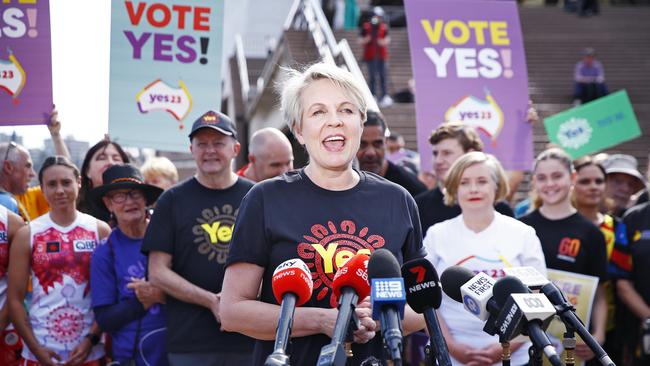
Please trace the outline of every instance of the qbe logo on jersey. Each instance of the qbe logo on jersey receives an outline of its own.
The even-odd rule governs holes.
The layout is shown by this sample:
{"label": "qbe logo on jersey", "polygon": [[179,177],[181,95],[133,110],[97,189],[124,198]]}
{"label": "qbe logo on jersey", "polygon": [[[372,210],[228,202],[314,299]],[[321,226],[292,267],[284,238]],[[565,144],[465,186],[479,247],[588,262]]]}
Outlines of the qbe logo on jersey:
{"label": "qbe logo on jersey", "polygon": [[96,246],[96,241],[91,239],[82,239],[78,240],[74,240],[73,243],[74,252],[93,252]]}
{"label": "qbe logo on jersey", "polygon": [[374,291],[373,297],[376,299],[405,299],[404,285],[402,279],[373,279],[372,287]]}

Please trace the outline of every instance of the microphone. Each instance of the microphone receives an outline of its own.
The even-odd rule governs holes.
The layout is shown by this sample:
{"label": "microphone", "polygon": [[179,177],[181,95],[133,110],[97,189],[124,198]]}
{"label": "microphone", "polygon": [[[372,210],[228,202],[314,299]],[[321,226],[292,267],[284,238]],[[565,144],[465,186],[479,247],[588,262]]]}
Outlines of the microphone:
{"label": "microphone", "polygon": [[358,253],[347,261],[339,268],[334,277],[332,285],[333,293],[338,300],[338,308],[339,310],[333,332],[331,343],[322,347],[317,364],[318,366],[335,365],[345,365],[346,361],[346,352],[343,346],[352,326],[352,331],[358,329],[358,320],[355,314],[355,308],[357,304],[368,296],[370,292],[370,286],[368,282],[367,265],[368,267],[369,255],[362,253]]}
{"label": "microphone", "polygon": [[295,307],[302,305],[310,299],[313,291],[313,282],[311,277],[311,273],[307,266],[302,260],[295,258],[286,261],[280,264],[274,271],[272,279],[272,288],[275,299],[281,306],[273,353],[268,356],[264,365],[269,366],[289,365],[289,356],[285,354],[290,335]]}
{"label": "microphone", "polygon": [[[486,321],[492,315],[497,314],[499,309],[494,301],[492,292],[495,282],[493,278],[481,272],[475,275],[473,271],[461,266],[452,266],[445,270],[442,275],[442,287],[444,292],[451,298],[458,302],[462,302],[466,310],[473,314],[482,321]],[[492,335],[496,333],[485,331]]]}
{"label": "microphone", "polygon": [[543,329],[547,327],[556,311],[550,301],[542,294],[533,294],[517,277],[507,276],[496,282],[494,290],[495,294],[495,301],[501,310],[496,322],[496,327],[500,337],[510,340],[520,333],[529,336],[535,348],[542,350],[553,366],[561,366],[561,362],[557,353]]}
{"label": "microphone", "polygon": [[423,314],[426,322],[429,334],[430,342],[433,347],[433,355],[439,366],[447,366],[452,364],[449,355],[447,345],[441,331],[435,309],[439,308],[442,300],[441,285],[436,271],[431,262],[423,258],[419,258],[404,263],[401,269],[403,277],[405,281],[407,303],[416,313]]}
{"label": "microphone", "polygon": [[404,280],[401,276],[400,266],[394,255],[388,249],[377,249],[371,254],[368,265],[368,274],[371,281],[371,300],[373,312],[373,319],[380,321],[382,334],[384,339],[384,344],[388,351],[390,357],[396,364],[401,365],[402,357],[402,338],[401,319],[403,319],[405,302]]}
{"label": "microphone", "polygon": [[596,340],[594,339],[574,312],[574,308],[561,291],[554,283],[550,282],[543,286],[542,286],[540,291],[556,306],[557,313],[565,324],[567,324],[575,330],[595,354],[600,363],[605,366],[614,366],[615,364]]}

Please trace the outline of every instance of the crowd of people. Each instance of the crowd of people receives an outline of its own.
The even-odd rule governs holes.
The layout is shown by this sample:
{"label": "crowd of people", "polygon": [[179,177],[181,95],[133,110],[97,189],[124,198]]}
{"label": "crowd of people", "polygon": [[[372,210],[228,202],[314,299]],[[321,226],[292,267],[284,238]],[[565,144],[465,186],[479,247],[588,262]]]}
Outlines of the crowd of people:
{"label": "crowd of people", "polygon": [[[332,334],[337,314],[332,278],[351,252],[389,249],[400,263],[416,258],[429,258],[439,273],[456,264],[500,279],[508,266],[532,266],[544,275],[551,268],[597,277],[598,285],[592,308],[590,332],[619,365],[643,364],[649,360],[639,348],[640,324],[650,318],[650,290],[646,268],[650,268],[650,204],[643,200],[646,181],[638,170],[634,158],[624,155],[585,157],[573,162],[561,149],[551,148],[538,155],[532,168],[533,192],[523,216],[516,220],[507,199],[512,184],[497,158],[482,152],[483,145],[475,129],[455,122],[444,123],[430,134],[434,157],[435,183],[428,186],[419,181],[404,146],[387,138],[387,123],[379,112],[368,110],[362,86],[348,71],[320,62],[300,71],[291,69],[281,87],[281,106],[287,126],[311,158],[306,166],[294,170],[291,144],[280,130],[264,129],[252,134],[247,165],[235,173],[231,164],[242,148],[234,123],[221,112],[207,111],[191,127],[188,145],[196,166],[195,175],[181,182],[173,164],[166,159],[154,158],[138,169],[118,143],[105,139],[90,148],[80,170],[68,160],[57,114],[53,112],[49,127],[58,155],[46,159],[38,173],[39,186],[28,187],[36,175],[28,150],[14,143],[1,143],[0,206],[0,364],[9,365],[125,365],[262,365],[272,350],[280,310],[270,282],[277,264],[298,257],[308,264],[314,280],[314,296],[295,311],[290,350],[292,365],[313,365]],[[501,362],[500,340],[482,332],[482,323],[447,297],[438,312],[453,364],[490,365]],[[386,358],[369,299],[363,299],[355,310],[360,324],[354,335],[350,364],[379,364]],[[402,324],[404,336],[425,329],[424,319],[407,306]],[[519,365],[528,363],[527,343],[512,343],[512,363]],[[593,363],[594,355],[586,345],[578,345],[575,354]]]}

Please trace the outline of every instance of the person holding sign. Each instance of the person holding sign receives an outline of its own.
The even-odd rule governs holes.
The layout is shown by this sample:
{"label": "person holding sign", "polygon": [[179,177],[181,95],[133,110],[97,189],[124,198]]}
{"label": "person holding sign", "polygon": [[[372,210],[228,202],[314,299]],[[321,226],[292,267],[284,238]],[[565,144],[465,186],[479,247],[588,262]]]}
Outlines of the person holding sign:
{"label": "person holding sign", "polygon": [[[575,173],[571,159],[562,149],[552,148],[543,152],[536,158],[532,172],[536,195],[541,199],[541,206],[531,213],[522,217],[521,221],[533,227],[541,242],[548,268],[598,277],[600,280],[595,297],[591,317],[591,333],[601,345],[605,340],[605,329],[607,317],[607,304],[605,296],[605,283],[607,279],[607,254],[604,236],[594,224],[578,213],[571,203],[570,191],[575,180]],[[585,360],[593,359],[594,353],[584,344],[577,344],[576,355]]]}
{"label": "person holding sign", "polygon": [[[461,214],[451,219],[434,225],[427,230],[423,243],[428,253],[428,258],[439,273],[451,266],[461,265],[477,272],[483,272],[493,277],[499,278],[505,276],[503,268],[514,266],[532,266],[544,275],[547,271],[540,242],[533,229],[510,217],[498,213],[494,207],[495,202],[505,197],[508,190],[507,178],[499,162],[494,156],[480,152],[469,152],[454,162],[449,171],[445,180],[445,205],[460,205]],[[483,322],[468,312],[461,304],[445,296],[439,311],[441,324],[454,365],[463,364],[491,365],[501,361],[502,349],[497,336],[491,336],[483,332]],[[512,365],[522,365],[528,361],[527,347],[522,347],[522,343],[512,344]]]}

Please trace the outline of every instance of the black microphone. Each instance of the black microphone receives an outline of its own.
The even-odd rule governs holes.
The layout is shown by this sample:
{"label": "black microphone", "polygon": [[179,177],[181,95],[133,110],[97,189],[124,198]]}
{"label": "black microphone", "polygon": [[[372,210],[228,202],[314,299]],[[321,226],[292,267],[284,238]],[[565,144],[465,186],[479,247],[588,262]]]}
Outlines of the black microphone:
{"label": "black microphone", "polygon": [[382,335],[390,358],[394,361],[396,365],[401,365],[402,357],[402,335],[401,320],[404,315],[405,295],[403,278],[401,276],[400,266],[394,255],[389,251],[385,249],[378,249],[373,252],[368,263],[368,275],[371,282],[371,300],[373,311],[373,319],[380,321]]}
{"label": "black microphone", "polygon": [[433,347],[433,357],[436,359],[439,366],[447,366],[452,364],[449,355],[447,345],[441,331],[435,309],[439,308],[442,300],[442,295],[440,282],[436,271],[431,262],[423,258],[419,258],[406,262],[402,267],[402,275],[405,280],[406,295],[407,303],[416,313],[423,314],[426,322],[431,344]]}
{"label": "black microphone", "polygon": [[596,340],[594,339],[574,312],[574,308],[561,291],[554,283],[550,282],[541,287],[541,292],[549,299],[552,304],[556,306],[557,313],[565,324],[567,324],[575,330],[595,354],[600,363],[605,366],[614,366],[615,364]]}
{"label": "black microphone", "polygon": [[507,276],[498,280],[494,286],[495,300],[501,309],[496,325],[499,335],[508,339],[514,338],[519,333],[529,336],[533,344],[538,350],[542,350],[553,366],[562,366],[561,361],[543,328],[555,313],[555,309],[543,294],[532,294],[528,288],[517,277]]}

